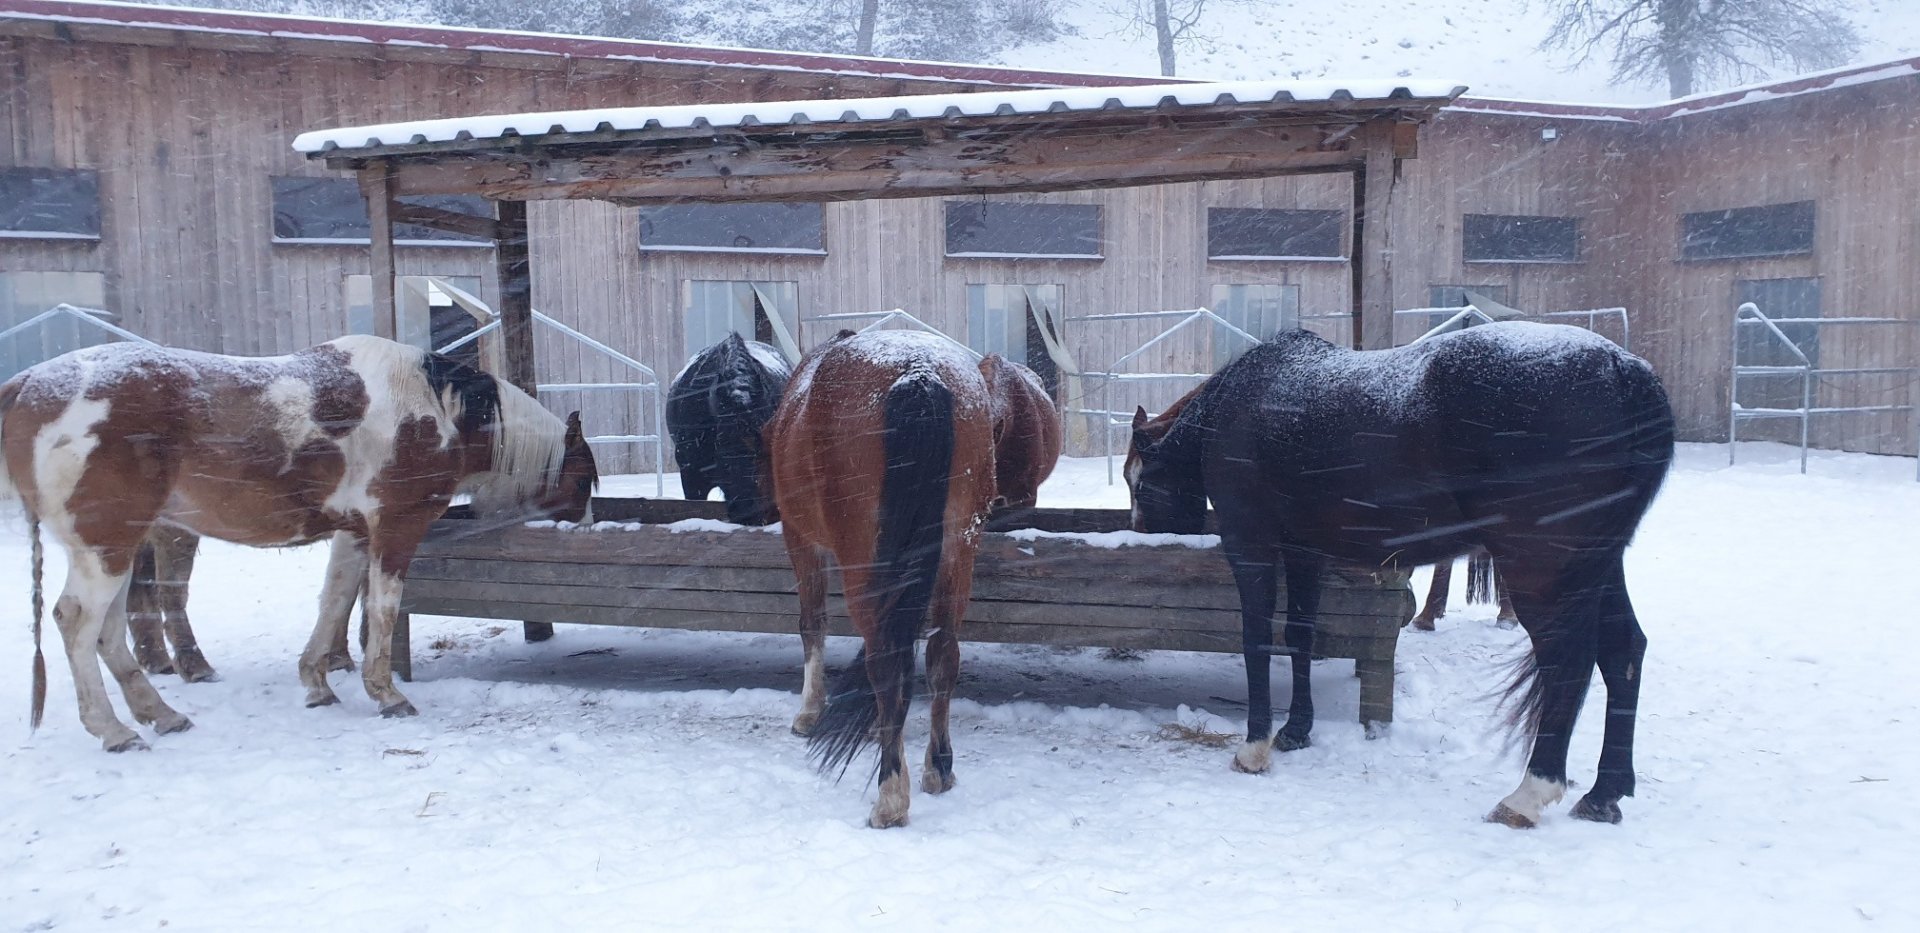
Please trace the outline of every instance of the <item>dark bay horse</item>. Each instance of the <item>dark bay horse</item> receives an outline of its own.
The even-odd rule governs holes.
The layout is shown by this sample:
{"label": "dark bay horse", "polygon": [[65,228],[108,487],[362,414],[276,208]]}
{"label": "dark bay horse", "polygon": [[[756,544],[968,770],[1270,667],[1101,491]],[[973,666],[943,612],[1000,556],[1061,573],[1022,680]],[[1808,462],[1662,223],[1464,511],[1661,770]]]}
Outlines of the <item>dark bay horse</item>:
{"label": "dark bay horse", "polygon": [[1054,470],[1062,449],[1061,426],[1057,408],[1038,376],[1026,366],[989,353],[978,365],[989,391],[993,421],[993,441],[997,494],[1007,508],[1031,508],[1036,504],[1038,489]]}
{"label": "dark bay horse", "polygon": [[[1533,739],[1526,779],[1488,818],[1516,827],[1533,826],[1565,790],[1568,741],[1596,664],[1609,694],[1597,781],[1572,812],[1582,819],[1618,822],[1618,799],[1634,793],[1633,738],[1645,641],[1628,596],[1621,556],[1664,479],[1673,454],[1674,422],[1667,396],[1648,364],[1585,329],[1529,323],[1496,323],[1387,351],[1347,351],[1305,332],[1285,332],[1234,361],[1155,421],[1137,412],[1126,469],[1137,529],[1197,533],[1211,497],[1227,558],[1240,589],[1250,709],[1248,739],[1233,761],[1241,771],[1264,771],[1275,744],[1284,751],[1307,746],[1313,721],[1310,669],[1322,571],[1332,563],[1371,568],[1429,565],[1481,546],[1495,560],[1531,642],[1531,657],[1514,686],[1515,720]],[[1286,725],[1273,736],[1268,668],[1272,653],[1292,656],[1292,700]],[[1277,576],[1284,569],[1287,595],[1284,647],[1271,644]]]}
{"label": "dark bay horse", "polygon": [[[959,664],[958,631],[970,594],[974,556],[985,517],[994,497],[992,423],[988,390],[975,361],[942,337],[921,332],[884,330],[836,338],[811,352],[802,362],[769,430],[775,494],[801,600],[800,627],[806,654],[802,712],[795,722],[824,771],[843,770],[868,740],[879,744],[878,797],[867,822],[876,829],[906,824],[911,794],[902,736],[910,695],[914,644],[931,614],[926,650],[932,721],[922,785],[927,793],[942,793],[955,784],[947,714]],[[825,696],[823,660],[828,562],[841,568],[848,613],[865,646]]]}
{"label": "dark bay horse", "polygon": [[764,482],[763,432],[779,403],[791,371],[777,350],[765,344],[745,340],[737,333],[702,351],[672,380],[665,406],[665,416],[680,474],[684,497],[703,501],[716,486],[724,493],[728,520],[739,524],[766,525],[778,520]]}
{"label": "dark bay horse", "polygon": [[[145,742],[116,717],[99,672],[100,660],[113,672],[136,720],[167,734],[191,727],[190,721],[163,702],[127,646],[125,588],[141,545],[156,525],[178,526],[199,535],[262,547],[304,544],[331,536],[334,546],[318,622],[299,665],[310,706],[338,702],[326,679],[329,650],[363,586],[370,632],[363,672],[365,687],[386,715],[412,715],[415,708],[391,683],[390,638],[408,562],[430,525],[464,489],[491,515],[588,502],[596,471],[584,440],[570,447],[568,426],[519,389],[453,360],[380,338],[352,335],[284,357],[244,358],[122,344],[90,347],[38,364],[0,386],[0,441],[7,491],[21,497],[34,539],[35,608],[40,606],[39,528],[43,524],[70,554],[68,580],[53,612],[66,645],[83,724],[110,752],[145,747]],[[44,705],[45,679],[36,611],[34,725]]]}
{"label": "dark bay horse", "polygon": [[[1502,585],[1491,558],[1484,550],[1475,549],[1468,554],[1467,581],[1467,603],[1482,604],[1498,601],[1499,607],[1498,624],[1505,629],[1518,624],[1511,600]],[[1434,564],[1433,574],[1422,609],[1408,624],[1418,631],[1433,631],[1437,620],[1445,615],[1455,561],[1447,559]]]}

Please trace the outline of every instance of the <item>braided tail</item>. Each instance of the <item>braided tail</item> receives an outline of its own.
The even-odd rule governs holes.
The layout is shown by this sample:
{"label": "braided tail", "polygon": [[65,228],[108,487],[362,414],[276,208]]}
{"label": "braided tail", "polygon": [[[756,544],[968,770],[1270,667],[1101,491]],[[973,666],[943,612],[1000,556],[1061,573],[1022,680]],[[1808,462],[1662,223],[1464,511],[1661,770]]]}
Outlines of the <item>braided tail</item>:
{"label": "braided tail", "polygon": [[47,670],[41,643],[45,607],[44,603],[43,576],[44,550],[40,533],[38,517],[29,512],[29,531],[31,542],[31,579],[32,627],[33,647],[30,728],[36,730],[42,722],[47,694]]}

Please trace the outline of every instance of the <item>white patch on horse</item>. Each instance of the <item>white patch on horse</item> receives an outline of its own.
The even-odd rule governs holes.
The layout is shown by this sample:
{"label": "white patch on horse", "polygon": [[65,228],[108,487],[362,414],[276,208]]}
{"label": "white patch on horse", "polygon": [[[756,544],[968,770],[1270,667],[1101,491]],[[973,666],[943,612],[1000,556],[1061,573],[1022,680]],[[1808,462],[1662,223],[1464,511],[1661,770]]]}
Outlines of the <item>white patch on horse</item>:
{"label": "white patch on horse", "polygon": [[273,380],[267,387],[264,394],[273,416],[275,429],[282,439],[287,451],[287,463],[283,466],[290,467],[295,453],[316,437],[324,438],[325,434],[312,417],[315,399],[312,384],[305,379],[292,376],[282,376]]}
{"label": "white patch on horse", "polygon": [[[107,400],[80,398],[86,387],[84,378],[59,416],[44,426],[35,437],[32,466],[36,499],[35,508],[42,522],[60,541],[79,541],[75,518],[67,507],[85,472],[88,460],[101,441],[93,430],[110,415],[111,405]],[[72,557],[94,576],[104,576],[107,572],[97,552],[86,547]]]}
{"label": "white patch on horse", "polygon": [[1505,818],[1503,812],[1519,817],[1526,827],[1538,825],[1544,808],[1558,802],[1564,797],[1566,784],[1540,777],[1529,772],[1516,790],[1503,799],[1490,818],[1496,821],[1515,825],[1513,821]]}

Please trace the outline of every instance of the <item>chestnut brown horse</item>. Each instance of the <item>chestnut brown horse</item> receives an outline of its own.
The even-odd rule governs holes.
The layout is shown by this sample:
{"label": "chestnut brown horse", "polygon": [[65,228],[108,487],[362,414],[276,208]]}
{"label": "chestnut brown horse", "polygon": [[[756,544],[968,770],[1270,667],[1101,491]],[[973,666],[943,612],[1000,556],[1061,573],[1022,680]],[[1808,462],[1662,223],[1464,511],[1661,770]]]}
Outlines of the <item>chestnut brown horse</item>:
{"label": "chestnut brown horse", "polygon": [[[68,580],[54,613],[65,643],[83,724],[110,752],[145,747],[144,741],[116,717],[100,676],[100,660],[113,672],[136,720],[167,734],[192,725],[158,695],[127,646],[125,588],[141,545],[156,525],[178,526],[205,536],[266,548],[334,539],[318,624],[299,665],[310,707],[338,702],[326,679],[330,646],[343,635],[355,594],[364,586],[369,627],[363,682],[385,716],[412,715],[415,708],[393,686],[389,648],[407,565],[428,527],[462,489],[496,515],[588,501],[596,474],[585,442],[569,449],[567,426],[522,391],[448,358],[375,337],[349,336],[283,357],[244,358],[122,344],[89,347],[37,365],[0,386],[0,442],[6,485],[26,507],[33,533],[36,610],[40,605],[39,527],[42,523],[70,554]],[[44,705],[45,679],[36,611],[34,724]]]}
{"label": "chestnut brown horse", "polygon": [[1026,366],[989,353],[978,365],[990,393],[997,494],[1007,508],[1032,508],[1036,503],[1038,489],[1053,471],[1063,448],[1058,410],[1038,376]]}
{"label": "chestnut brown horse", "polygon": [[[926,650],[932,721],[922,785],[927,793],[942,793],[955,784],[947,713],[959,666],[958,632],[969,597],[978,537],[994,495],[992,425],[987,386],[975,361],[944,338],[923,332],[886,330],[839,336],[804,358],[768,431],[774,491],[801,597],[800,627],[806,654],[802,711],[794,723],[825,771],[845,768],[868,740],[879,743],[878,797],[867,822],[878,829],[907,823],[910,791],[902,734],[908,709],[914,645],[931,613]],[[825,697],[823,653],[829,561],[841,569],[849,616],[865,644]]]}
{"label": "chestnut brown horse", "polygon": [[[1467,603],[1480,604],[1498,601],[1499,607],[1498,624],[1505,629],[1518,625],[1512,602],[1501,583],[1491,557],[1482,549],[1476,549],[1468,555],[1467,580]],[[1436,621],[1445,615],[1455,561],[1450,559],[1434,564],[1428,594],[1420,612],[1408,624],[1416,631],[1434,631]]]}

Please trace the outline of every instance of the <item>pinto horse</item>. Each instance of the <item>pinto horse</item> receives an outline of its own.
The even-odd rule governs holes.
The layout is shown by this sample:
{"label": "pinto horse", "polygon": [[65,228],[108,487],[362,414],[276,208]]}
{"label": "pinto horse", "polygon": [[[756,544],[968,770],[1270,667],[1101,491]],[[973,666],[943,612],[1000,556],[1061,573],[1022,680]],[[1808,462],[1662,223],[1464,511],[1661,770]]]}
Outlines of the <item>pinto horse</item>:
{"label": "pinto horse", "polygon": [[[1349,352],[1303,331],[1283,333],[1237,359],[1154,421],[1137,411],[1126,469],[1137,529],[1198,533],[1210,497],[1216,509],[1223,548],[1240,591],[1250,712],[1248,738],[1233,760],[1239,771],[1264,772],[1276,744],[1283,752],[1307,746],[1314,717],[1310,681],[1314,628],[1325,566],[1335,563],[1371,568],[1429,565],[1481,546],[1495,560],[1531,642],[1531,654],[1512,687],[1514,720],[1533,740],[1526,778],[1488,817],[1514,827],[1532,827],[1565,790],[1568,741],[1596,664],[1609,694],[1597,781],[1572,812],[1582,819],[1618,822],[1618,799],[1634,793],[1633,737],[1645,640],[1627,593],[1622,554],[1663,481],[1674,452],[1674,421],[1666,393],[1647,363],[1586,330],[1516,321],[1484,325],[1395,350]],[[1291,656],[1293,698],[1285,726],[1273,736],[1268,677],[1271,654]],[[1272,645],[1276,579],[1284,568],[1287,600],[1283,647]]]}
{"label": "pinto horse", "polygon": [[[164,734],[192,725],[162,700],[127,647],[126,585],[142,542],[157,525],[264,548],[334,539],[316,630],[299,664],[309,707],[338,702],[326,679],[330,646],[343,635],[356,594],[365,587],[369,632],[362,680],[385,716],[412,715],[415,707],[393,687],[389,645],[407,565],[428,527],[464,489],[491,515],[567,506],[584,509],[596,474],[585,441],[568,446],[569,427],[517,388],[448,358],[375,337],[349,336],[283,357],[244,358],[122,344],[85,348],[32,367],[0,386],[0,444],[8,490],[20,496],[29,517],[34,542],[35,608],[40,608],[39,528],[43,523],[70,554],[68,581],[53,611],[65,642],[83,724],[110,752],[146,747],[143,740],[115,716],[97,662],[111,669],[136,720]],[[35,612],[34,725],[44,708],[45,674]]]}
{"label": "pinto horse", "polygon": [[989,353],[978,365],[988,388],[993,422],[993,443],[997,494],[1007,508],[1031,508],[1036,504],[1038,489],[1054,470],[1062,449],[1061,427],[1057,408],[1038,376],[1026,366]]}
{"label": "pinto horse", "polygon": [[[878,797],[867,822],[876,829],[906,824],[910,797],[902,734],[908,709],[915,642],[931,613],[926,652],[933,722],[922,785],[927,793],[943,793],[955,784],[947,713],[959,666],[959,629],[970,592],[975,551],[994,493],[992,422],[987,387],[976,363],[940,336],[914,331],[877,331],[834,338],[804,359],[769,429],[775,496],[783,520],[784,540],[798,581],[805,662],[802,711],[794,722],[824,771],[845,768],[868,740],[879,744]],[[829,560],[841,569],[849,615],[865,646],[825,696],[823,652]]]}
{"label": "pinto horse", "polygon": [[[1518,624],[1511,600],[1502,586],[1491,558],[1482,550],[1476,549],[1468,554],[1467,581],[1467,600],[1469,604],[1481,604],[1498,601],[1499,607],[1498,624],[1505,629]],[[1437,620],[1445,615],[1454,565],[1453,558],[1435,563],[1428,594],[1420,612],[1408,624],[1416,631],[1433,631]]]}
{"label": "pinto horse", "polygon": [[665,407],[665,417],[679,467],[684,496],[703,501],[716,486],[724,493],[728,520],[739,524],[766,525],[779,519],[766,490],[763,430],[772,417],[790,376],[790,369],[777,350],[767,344],[746,341],[737,333],[700,352],[672,382]]}

